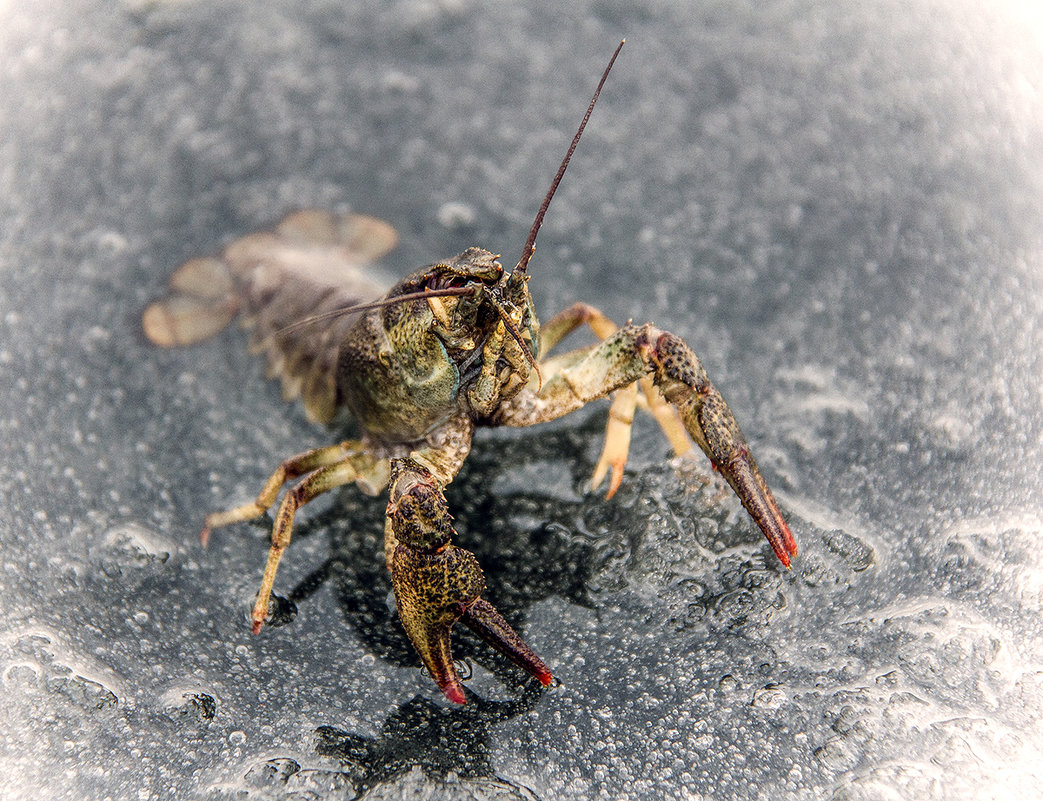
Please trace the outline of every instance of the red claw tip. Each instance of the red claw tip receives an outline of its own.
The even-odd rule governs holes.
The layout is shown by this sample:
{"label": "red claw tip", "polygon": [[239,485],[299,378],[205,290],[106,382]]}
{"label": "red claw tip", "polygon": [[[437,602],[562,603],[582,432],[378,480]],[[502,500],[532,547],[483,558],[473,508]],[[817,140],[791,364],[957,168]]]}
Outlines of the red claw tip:
{"label": "red claw tip", "polygon": [[764,532],[778,560],[787,568],[791,568],[791,556],[796,556],[798,551],[797,545],[785,521],[781,517],[780,513],[774,518],[778,528],[767,527]]}
{"label": "red claw tip", "polygon": [[263,621],[254,621],[252,624],[252,633],[255,635],[259,634],[263,626]]}
{"label": "red claw tip", "polygon": [[447,699],[455,704],[466,705],[466,698],[461,685],[458,683],[448,683],[439,687]]}

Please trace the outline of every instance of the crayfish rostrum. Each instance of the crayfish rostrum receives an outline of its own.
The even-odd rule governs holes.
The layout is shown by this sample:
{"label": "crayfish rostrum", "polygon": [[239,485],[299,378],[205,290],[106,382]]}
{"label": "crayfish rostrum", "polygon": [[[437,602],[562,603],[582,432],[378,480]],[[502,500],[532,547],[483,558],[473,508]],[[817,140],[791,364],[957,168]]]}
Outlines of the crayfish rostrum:
{"label": "crayfish rostrum", "polygon": [[[373,261],[396,244],[393,228],[373,218],[309,211],[294,213],[272,231],[253,234],[229,244],[218,257],[189,261],[171,276],[170,295],[147,308],[143,321],[148,338],[160,345],[190,344],[210,337],[241,311],[252,332],[251,346],[267,355],[270,374],[281,376],[286,398],[301,398],[309,418],[328,423],[343,406],[356,418],[362,437],[299,454],[281,462],[254,502],[206,517],[203,539],[214,528],[259,517],[274,505],[284,484],[300,477],[277,506],[267,563],[252,615],[254,633],[264,626],[279,560],[290,542],[296,509],[328,490],[351,482],[373,495],[388,489],[384,547],[399,616],[424,665],[449,700],[464,704],[465,695],[450,652],[450,628],[460,620],[545,685],[552,681],[551,671],[484,597],[484,578],[474,554],[453,544],[454,529],[444,494],[468,454],[475,429],[482,426],[526,426],[553,420],[614,392],[602,454],[592,482],[596,486],[611,472],[609,495],[618,487],[628,453],[632,415],[639,404],[653,413],[678,454],[697,444],[734,490],[785,566],[798,547],[727,406],[696,356],[679,337],[648,324],[618,327],[593,307],[577,303],[540,326],[529,293],[527,268],[541,222],[618,52],[617,48],[537,215],[516,269],[507,273],[495,255],[478,247],[420,269],[387,290],[359,266]],[[546,356],[566,335],[586,323],[601,343],[555,356]]]}

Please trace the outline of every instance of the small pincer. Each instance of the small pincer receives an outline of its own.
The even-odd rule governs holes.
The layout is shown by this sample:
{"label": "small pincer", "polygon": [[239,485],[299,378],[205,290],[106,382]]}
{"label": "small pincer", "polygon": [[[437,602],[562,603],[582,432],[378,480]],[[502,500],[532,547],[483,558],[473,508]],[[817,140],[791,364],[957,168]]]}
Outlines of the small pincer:
{"label": "small pincer", "polygon": [[791,559],[799,551],[796,542],[732,415],[720,394],[711,384],[704,391],[698,415],[707,452],[717,470],[723,475],[745,508],[763,532],[776,556],[785,567],[790,567]]}
{"label": "small pincer", "polygon": [[723,397],[709,379],[700,361],[681,339],[670,333],[659,331],[649,355],[655,370],[655,378],[666,398],[676,406],[688,433],[707,455],[715,468],[722,474],[769,542],[777,558],[788,568],[798,551],[796,542],[768,486],[760,472],[741,431]]}

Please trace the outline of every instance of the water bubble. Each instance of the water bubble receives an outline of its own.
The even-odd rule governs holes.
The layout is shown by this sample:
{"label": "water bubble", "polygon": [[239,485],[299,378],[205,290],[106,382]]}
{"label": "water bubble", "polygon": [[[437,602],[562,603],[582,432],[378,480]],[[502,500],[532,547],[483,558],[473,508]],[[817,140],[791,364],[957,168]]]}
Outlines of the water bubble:
{"label": "water bubble", "polygon": [[98,562],[103,573],[107,576],[114,578],[150,569],[159,569],[178,551],[177,546],[173,542],[151,530],[134,523],[128,523],[115,526],[102,535],[96,547],[92,548],[92,554]]}
{"label": "water bubble", "polygon": [[768,685],[755,691],[751,703],[752,706],[763,711],[773,711],[778,709],[785,705],[787,701],[786,693],[776,685]]}
{"label": "water bubble", "polygon": [[[250,768],[244,778],[245,783],[255,788],[276,787],[286,784],[290,778],[301,770],[301,765],[291,758],[276,758]],[[243,732],[234,732],[229,738],[233,743],[238,745],[245,741],[245,735],[242,736],[242,740],[238,742],[234,738]]]}
{"label": "water bubble", "polygon": [[0,674],[5,685],[18,688],[23,699],[35,697],[51,711],[42,714],[55,714],[59,716],[108,717],[119,706],[119,696],[100,675],[104,670],[92,670],[84,664],[85,660],[60,644],[57,636],[45,631],[24,632],[0,646]]}
{"label": "water bubble", "polygon": [[173,688],[163,693],[160,699],[163,716],[171,722],[176,724],[185,736],[197,736],[205,731],[217,713],[217,702],[214,696],[196,688]]}
{"label": "water bubble", "polygon": [[301,798],[355,798],[358,792],[355,785],[347,774],[339,771],[319,769],[301,769],[287,779],[287,790],[300,795]]}
{"label": "water bubble", "polygon": [[872,566],[875,560],[874,550],[862,540],[841,530],[833,530],[825,533],[824,540],[827,547],[831,551],[836,554],[855,572],[861,572]]}

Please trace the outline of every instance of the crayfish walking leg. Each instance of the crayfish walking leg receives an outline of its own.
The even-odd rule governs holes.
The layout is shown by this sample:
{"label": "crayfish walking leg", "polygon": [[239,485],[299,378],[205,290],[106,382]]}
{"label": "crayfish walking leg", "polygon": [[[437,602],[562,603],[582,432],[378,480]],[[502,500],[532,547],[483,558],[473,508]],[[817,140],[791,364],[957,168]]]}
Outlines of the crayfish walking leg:
{"label": "crayfish walking leg", "polygon": [[213,529],[259,517],[272,507],[284,485],[290,480],[303,476],[302,480],[285,494],[276,514],[271,537],[271,543],[261,584],[251,615],[253,633],[259,633],[266,619],[277,570],[283,554],[291,541],[294,517],[298,509],[320,495],[337,487],[354,482],[367,494],[377,494],[388,482],[388,460],[369,455],[359,442],[346,442],[301,453],[282,462],[269,478],[255,501],[229,510],[208,515],[200,537],[205,547]]}

